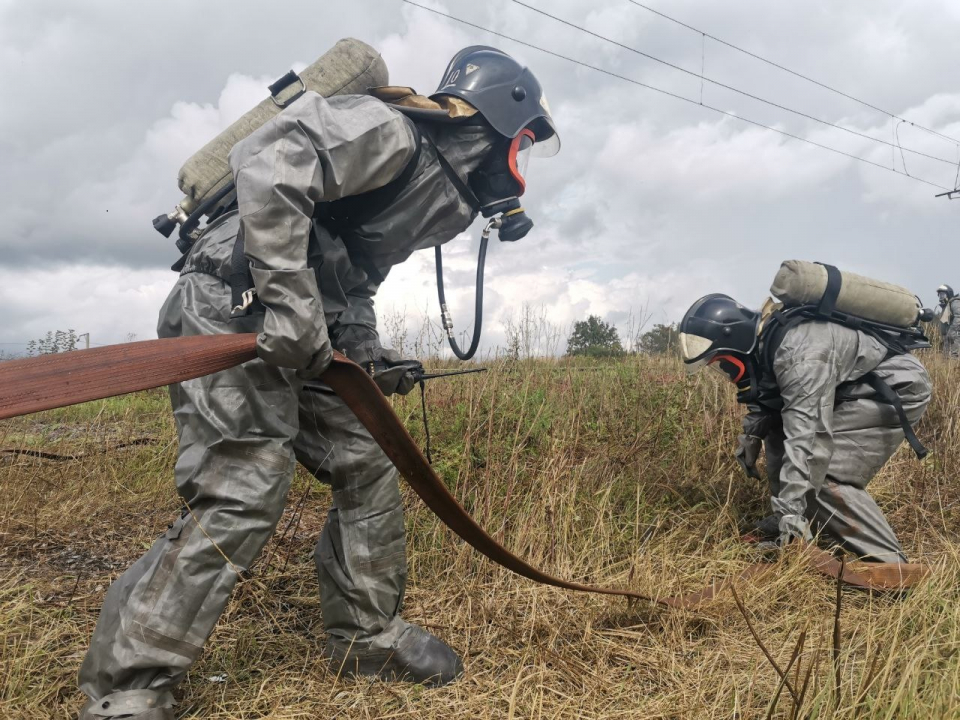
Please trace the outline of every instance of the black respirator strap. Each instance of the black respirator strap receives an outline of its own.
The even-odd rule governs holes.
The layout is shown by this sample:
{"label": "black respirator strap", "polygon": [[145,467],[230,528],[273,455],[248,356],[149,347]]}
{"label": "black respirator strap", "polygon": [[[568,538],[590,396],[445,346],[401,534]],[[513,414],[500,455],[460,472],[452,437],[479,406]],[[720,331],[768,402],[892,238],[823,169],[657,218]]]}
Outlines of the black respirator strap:
{"label": "black respirator strap", "polygon": [[823,319],[827,319],[832,316],[836,308],[836,304],[842,285],[842,276],[839,270],[834,266],[823,263],[817,263],[825,268],[827,275],[827,281],[825,291],[817,307],[817,316]]}
{"label": "black respirator strap", "polygon": [[422,133],[434,149],[439,163],[441,167],[448,179],[455,187],[460,195],[475,212],[480,212],[481,204],[476,196],[463,181],[441,152],[434,141],[429,131]]}

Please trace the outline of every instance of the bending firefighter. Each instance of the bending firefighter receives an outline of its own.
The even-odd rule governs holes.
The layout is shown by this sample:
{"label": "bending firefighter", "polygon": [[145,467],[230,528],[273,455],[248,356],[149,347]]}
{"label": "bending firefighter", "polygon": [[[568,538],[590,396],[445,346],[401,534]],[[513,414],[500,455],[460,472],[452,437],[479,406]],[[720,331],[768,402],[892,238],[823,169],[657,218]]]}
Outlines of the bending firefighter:
{"label": "bending firefighter", "polygon": [[812,540],[815,535],[869,561],[899,563],[908,561],[897,537],[866,487],[906,437],[921,456],[926,453],[912,432],[930,400],[931,382],[922,364],[901,345],[881,333],[847,326],[833,315],[802,308],[788,311],[776,306],[763,313],[752,311],[725,295],[713,294],[696,301],[680,324],[682,357],[690,371],[709,365],[738,386],[738,400],[748,405],[736,457],[749,476],[761,478],[755,465],[762,447],[766,453],[766,465],[773,515],[757,523],[757,532],[763,539],[783,545],[797,538]]}
{"label": "bending firefighter", "polygon": [[938,318],[942,341],[942,351],[944,355],[954,358],[960,358],[960,296],[956,295],[951,286],[944,284],[937,288],[938,300],[938,307],[935,312]]}
{"label": "bending firefighter", "polygon": [[160,312],[160,337],[257,332],[259,359],[233,369],[170,387],[180,446],[174,478],[185,508],[166,533],[109,590],[80,675],[81,688],[90,698],[81,718],[131,717],[140,720],[172,720],[173,690],[185,676],[212,631],[241,573],[247,571],[276,529],[297,461],[333,490],[333,504],[315,551],[323,621],[328,637],[324,652],[333,672],[437,684],[451,682],[463,671],[460,659],[446,643],[400,617],[406,577],[404,520],[396,470],[349,409],[325,386],[314,381],[329,365],[334,347],[364,366],[380,370],[375,377],[385,393],[410,391],[415,364],[380,348],[373,298],[388,271],[417,250],[446,243],[471,225],[476,216],[516,208],[523,189],[523,157],[533,147],[555,153],[560,145],[540,85],[531,72],[503,53],[488,47],[469,47],[453,57],[437,93],[428,98],[405,92],[325,97],[309,91],[234,147],[229,156],[238,203],[212,219],[183,257],[181,275]]}

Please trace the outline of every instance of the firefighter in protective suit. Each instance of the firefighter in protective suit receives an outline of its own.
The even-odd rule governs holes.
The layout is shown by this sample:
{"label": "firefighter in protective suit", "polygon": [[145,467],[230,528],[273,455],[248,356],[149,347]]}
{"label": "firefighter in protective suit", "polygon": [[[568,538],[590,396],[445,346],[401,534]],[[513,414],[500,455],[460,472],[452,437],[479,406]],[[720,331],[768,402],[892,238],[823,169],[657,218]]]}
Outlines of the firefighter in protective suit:
{"label": "firefighter in protective suit", "polygon": [[[258,359],[229,370],[170,387],[180,446],[175,476],[184,511],[148,552],[110,587],[80,675],[81,690],[90,698],[80,718],[173,719],[173,690],[197,658],[227,602],[240,574],[249,568],[276,529],[297,461],[332,488],[333,504],[315,551],[323,621],[329,637],[324,651],[333,672],[435,684],[451,682],[463,671],[459,656],[437,637],[399,617],[406,579],[404,519],[396,469],[352,413],[327,387],[314,381],[330,364],[334,347],[361,364],[382,369],[376,378],[385,392],[410,391],[413,366],[380,347],[372,298],[389,270],[417,250],[443,244],[468,228],[478,214],[510,213],[510,219],[529,225],[516,198],[524,191],[523,158],[534,148],[553,155],[560,145],[540,84],[532,73],[500,50],[478,46],[464,49],[450,62],[437,93],[429,98],[401,92],[398,105],[368,95],[325,98],[309,92],[233,148],[229,158],[237,190],[237,207],[212,221],[183,259],[181,275],[160,312],[160,337],[258,332]],[[250,286],[237,307],[237,284],[246,278]]]}
{"label": "firefighter in protective suit", "polygon": [[[813,319],[782,327],[724,295],[712,294],[698,300],[685,315],[679,328],[683,359],[690,372],[708,365],[738,385],[739,400],[748,405],[736,457],[749,475],[759,479],[756,462],[762,446],[765,452],[773,515],[757,524],[758,534],[783,545],[796,538],[812,540],[815,535],[869,561],[895,563],[908,561],[897,537],[866,487],[906,437],[915,448],[921,447],[912,430],[924,412],[931,396],[931,382],[921,363],[909,352],[894,354],[873,335],[833,322]],[[877,379],[895,394],[906,417],[901,421],[895,407],[879,396]]]}
{"label": "firefighter in protective suit", "polygon": [[938,302],[937,314],[943,343],[942,350],[944,355],[954,358],[960,358],[960,296],[956,295],[951,286],[944,284],[937,288]]}

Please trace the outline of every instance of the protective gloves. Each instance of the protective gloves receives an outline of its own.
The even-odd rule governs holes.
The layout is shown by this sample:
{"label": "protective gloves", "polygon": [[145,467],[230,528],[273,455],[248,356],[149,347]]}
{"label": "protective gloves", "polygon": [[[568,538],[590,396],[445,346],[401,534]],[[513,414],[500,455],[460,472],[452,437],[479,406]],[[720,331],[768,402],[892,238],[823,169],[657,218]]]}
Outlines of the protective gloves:
{"label": "protective gloves", "polygon": [[395,350],[381,349],[380,359],[371,361],[366,365],[373,379],[385,396],[393,394],[406,395],[414,388],[422,376],[424,371],[422,364],[417,360],[403,360]]}
{"label": "protective gloves", "polygon": [[338,342],[338,347],[345,356],[362,367],[369,373],[384,395],[388,396],[393,394],[406,395],[414,388],[424,373],[422,364],[417,360],[403,360],[397,351],[383,348],[376,336],[358,342],[354,337],[345,342]]}
{"label": "protective gloves", "polygon": [[762,447],[762,438],[753,435],[741,434],[738,437],[738,446],[734,454],[737,461],[747,476],[755,479],[760,480],[761,476],[756,466],[760,451]]}
{"label": "protective gloves", "polygon": [[251,266],[251,273],[259,298],[265,309],[263,329],[258,338],[257,348],[258,356],[271,365],[296,369],[300,378],[309,380],[317,377],[324,372],[332,361],[333,351],[329,338],[314,271],[310,269],[302,270],[272,270]]}

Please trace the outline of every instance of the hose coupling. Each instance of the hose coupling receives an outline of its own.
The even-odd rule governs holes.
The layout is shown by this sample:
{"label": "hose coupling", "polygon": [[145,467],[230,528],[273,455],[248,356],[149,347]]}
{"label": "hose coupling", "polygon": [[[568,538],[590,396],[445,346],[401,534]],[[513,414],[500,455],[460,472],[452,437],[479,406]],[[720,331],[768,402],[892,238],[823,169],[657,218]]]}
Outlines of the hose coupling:
{"label": "hose coupling", "polygon": [[490,237],[492,230],[501,228],[503,221],[503,216],[498,216],[490,219],[487,223],[482,233],[482,238],[487,239]]}
{"label": "hose coupling", "polygon": [[445,303],[441,305],[441,316],[442,326],[448,338],[454,338],[453,329],[453,325],[452,318]]}

